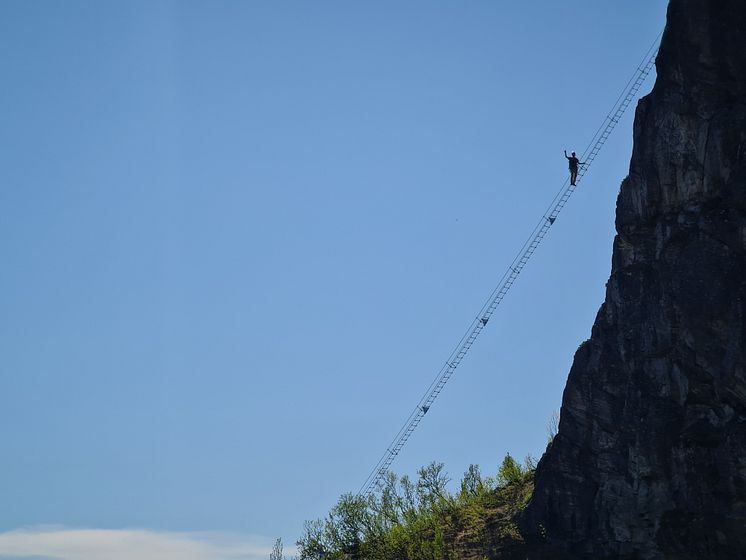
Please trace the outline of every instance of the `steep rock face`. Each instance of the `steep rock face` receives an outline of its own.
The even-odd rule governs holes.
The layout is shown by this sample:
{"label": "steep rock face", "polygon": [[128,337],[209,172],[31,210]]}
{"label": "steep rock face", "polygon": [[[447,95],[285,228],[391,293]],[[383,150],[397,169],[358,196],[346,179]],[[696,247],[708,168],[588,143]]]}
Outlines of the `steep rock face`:
{"label": "steep rock face", "polygon": [[547,543],[536,557],[743,560],[746,556],[746,0],[670,0],[667,24],[657,61],[658,78],[653,90],[637,107],[630,172],[619,193],[611,278],[590,339],[577,351],[564,394],[559,433],[538,466],[535,493],[522,521],[522,529],[537,542]]}

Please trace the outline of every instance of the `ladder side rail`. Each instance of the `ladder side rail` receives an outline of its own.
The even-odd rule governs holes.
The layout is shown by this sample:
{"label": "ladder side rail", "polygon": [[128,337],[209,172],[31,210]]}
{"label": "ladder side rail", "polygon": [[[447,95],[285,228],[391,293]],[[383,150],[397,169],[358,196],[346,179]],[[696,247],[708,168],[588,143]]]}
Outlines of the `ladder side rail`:
{"label": "ladder side rail", "polygon": [[[483,319],[489,320],[532,256],[575,190],[572,185],[563,186],[522,247],[482,308],[479,315],[472,323],[418,404],[372,471],[358,495],[369,495],[384,475],[396,457],[457,368],[486,325]],[[579,171],[576,183],[585,175],[590,164],[594,161],[652,69],[657,52],[656,46],[660,34],[646,54],[645,63],[638,67],[590,142],[583,155],[586,159],[585,166]]]}

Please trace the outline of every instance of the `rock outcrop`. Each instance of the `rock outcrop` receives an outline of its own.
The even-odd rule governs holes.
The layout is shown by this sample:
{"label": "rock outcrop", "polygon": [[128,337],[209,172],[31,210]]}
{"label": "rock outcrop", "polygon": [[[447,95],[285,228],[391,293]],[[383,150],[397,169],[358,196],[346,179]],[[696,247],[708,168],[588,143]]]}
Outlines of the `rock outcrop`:
{"label": "rock outcrop", "polygon": [[594,323],[591,338],[577,351],[564,394],[559,432],[537,468],[534,495],[522,519],[522,529],[544,552],[536,552],[536,558],[693,559],[746,560],[746,0],[671,0],[657,63],[657,81],[651,93],[639,102],[634,127],[634,147],[628,178],[623,182],[618,199],[612,269],[605,300]]}

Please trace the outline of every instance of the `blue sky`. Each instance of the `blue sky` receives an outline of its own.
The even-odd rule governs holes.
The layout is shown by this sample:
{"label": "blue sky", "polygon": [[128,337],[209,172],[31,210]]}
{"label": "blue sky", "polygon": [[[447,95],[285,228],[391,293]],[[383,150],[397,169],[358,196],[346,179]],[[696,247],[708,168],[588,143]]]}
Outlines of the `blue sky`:
{"label": "blue sky", "polygon": [[[0,4],[0,213],[0,432],[5,463],[0,484],[0,556],[88,559],[65,548],[66,538],[110,543],[116,534],[180,540],[212,547],[206,557],[263,557],[276,536],[289,545],[299,536],[303,520],[323,516],[342,492],[356,491],[438,370],[567,176],[562,149],[584,149],[665,20],[664,0],[535,2],[183,2],[7,1]],[[575,348],[589,335],[610,268],[615,198],[630,161],[631,111],[617,129],[559,220],[395,464],[401,474],[437,459],[457,479],[471,462],[492,473],[505,453],[540,455],[546,443],[546,424],[558,405]],[[63,535],[61,548],[43,548],[39,541]],[[226,549],[225,534],[242,545]]]}

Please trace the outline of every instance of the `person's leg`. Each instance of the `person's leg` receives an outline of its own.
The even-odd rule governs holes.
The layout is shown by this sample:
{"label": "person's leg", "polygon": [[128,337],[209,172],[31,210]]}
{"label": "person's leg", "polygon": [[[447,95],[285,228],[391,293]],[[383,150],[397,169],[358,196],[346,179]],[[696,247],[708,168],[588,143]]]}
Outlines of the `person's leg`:
{"label": "person's leg", "polygon": [[576,169],[572,169],[570,173],[571,173],[571,177],[570,179],[571,185],[575,186],[577,175],[577,171]]}

